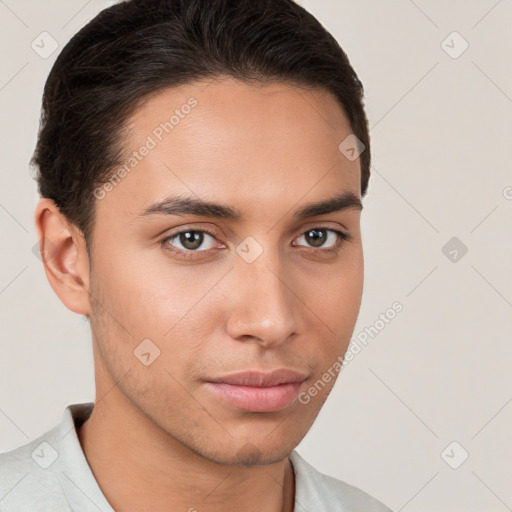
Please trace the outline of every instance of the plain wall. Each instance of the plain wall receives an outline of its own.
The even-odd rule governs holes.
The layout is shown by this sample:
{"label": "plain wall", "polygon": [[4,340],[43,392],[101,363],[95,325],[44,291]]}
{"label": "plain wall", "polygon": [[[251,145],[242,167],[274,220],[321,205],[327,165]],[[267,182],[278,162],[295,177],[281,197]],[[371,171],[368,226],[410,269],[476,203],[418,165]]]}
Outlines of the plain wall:
{"label": "plain wall", "polygon": [[[362,217],[365,270],[363,302],[353,339],[373,333],[341,374],[323,410],[297,450],[319,470],[364,489],[397,511],[501,511],[512,507],[512,371],[512,171],[510,161],[512,129],[512,30],[512,1],[306,0],[302,2],[340,42],[364,85],[372,142],[373,168]],[[48,284],[41,263],[32,250],[38,241],[32,217],[38,195],[27,164],[35,145],[43,84],[57,54],[75,32],[108,3],[82,0],[0,1],[1,67],[0,71],[1,143],[0,200],[0,314],[2,330],[0,341],[0,451],[7,451],[42,434],[58,423],[67,404],[94,400],[92,350],[88,323],[62,305]],[[33,50],[30,43],[46,30],[58,43],[60,48],[45,60]],[[383,327],[377,321],[397,300],[404,309]],[[452,469],[445,460],[456,461],[464,449],[470,456],[458,469]]]}

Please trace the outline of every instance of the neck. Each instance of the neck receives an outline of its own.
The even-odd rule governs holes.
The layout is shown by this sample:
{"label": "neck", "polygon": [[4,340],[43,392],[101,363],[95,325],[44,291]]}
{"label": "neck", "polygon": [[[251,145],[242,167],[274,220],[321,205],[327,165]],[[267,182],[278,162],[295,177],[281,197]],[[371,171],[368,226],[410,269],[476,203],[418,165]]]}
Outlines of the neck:
{"label": "neck", "polygon": [[216,463],[191,450],[155,424],[121,394],[115,386],[103,399],[97,400],[91,416],[77,431],[79,440],[90,467],[104,495],[116,512],[127,512],[150,509],[154,512],[185,511],[209,512],[250,509],[255,512],[294,512],[295,481],[292,464],[288,458],[275,464],[260,466],[229,466]]}

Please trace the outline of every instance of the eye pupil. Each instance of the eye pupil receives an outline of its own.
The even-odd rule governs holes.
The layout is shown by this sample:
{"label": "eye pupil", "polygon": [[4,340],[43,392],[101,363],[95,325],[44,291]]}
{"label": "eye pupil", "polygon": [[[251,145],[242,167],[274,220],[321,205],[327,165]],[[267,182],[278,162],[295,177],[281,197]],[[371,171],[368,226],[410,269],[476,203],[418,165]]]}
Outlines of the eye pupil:
{"label": "eye pupil", "polygon": [[326,236],[325,235],[326,230],[324,229],[312,229],[307,232],[306,237],[310,237],[312,241],[307,240],[309,241],[307,242],[316,247],[318,247],[322,246],[325,241]]}
{"label": "eye pupil", "polygon": [[[202,245],[204,236],[203,232],[193,231],[188,231],[180,234],[180,243],[186,248],[190,250],[196,249]],[[186,244],[192,244],[191,245]]]}

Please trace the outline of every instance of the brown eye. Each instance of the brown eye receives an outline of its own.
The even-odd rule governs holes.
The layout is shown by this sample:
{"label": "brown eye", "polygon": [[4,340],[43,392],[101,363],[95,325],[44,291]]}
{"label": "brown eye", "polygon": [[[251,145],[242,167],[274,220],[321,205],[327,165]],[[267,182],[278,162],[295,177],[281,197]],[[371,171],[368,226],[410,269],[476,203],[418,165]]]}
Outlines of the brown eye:
{"label": "brown eye", "polygon": [[196,252],[203,252],[211,249],[214,245],[215,238],[212,234],[205,230],[193,230],[189,229],[187,230],[183,230],[165,238],[161,242],[167,249],[177,253]]}
{"label": "brown eye", "polygon": [[308,243],[315,247],[320,247],[324,244],[327,239],[326,229],[312,229],[305,233],[305,238]]}
{"label": "brown eye", "polygon": [[183,247],[189,250],[195,250],[199,248],[203,244],[204,238],[204,234],[200,232],[196,231],[188,231],[186,232],[182,232],[177,235],[179,241]]}
{"label": "brown eye", "polygon": [[303,238],[308,246],[315,248],[335,249],[337,247],[341,244],[343,240],[349,240],[350,236],[347,234],[338,230],[326,228],[314,228],[307,231],[298,238],[299,239]]}

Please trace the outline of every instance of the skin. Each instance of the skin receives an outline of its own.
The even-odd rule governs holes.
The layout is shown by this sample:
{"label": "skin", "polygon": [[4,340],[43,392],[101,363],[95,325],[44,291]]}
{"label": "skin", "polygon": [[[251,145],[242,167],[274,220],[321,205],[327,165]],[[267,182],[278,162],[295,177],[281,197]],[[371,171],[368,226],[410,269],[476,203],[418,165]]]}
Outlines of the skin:
{"label": "skin", "polygon": [[[288,456],[311,427],[334,384],[333,378],[307,405],[296,400],[284,410],[263,413],[243,411],[216,397],[202,380],[242,370],[294,369],[308,374],[301,391],[309,389],[347,349],[360,308],[363,283],[363,256],[360,228],[360,208],[351,208],[298,221],[291,216],[304,205],[330,198],[337,192],[350,191],[360,199],[360,162],[347,160],[337,147],[351,132],[349,123],[336,99],[321,89],[302,90],[284,83],[249,85],[230,78],[204,81],[160,92],[141,106],[132,118],[125,139],[127,155],[141,146],[152,131],[193,95],[199,104],[118,184],[97,203],[90,262],[81,232],[65,219],[50,199],[41,199],[34,215],[40,240],[51,242],[52,256],[44,262],[47,277],[56,294],[70,310],[89,317],[92,332],[96,390],[95,411],[78,431],[80,443],[103,493],[117,512],[148,510],[156,512],[239,510],[293,512],[295,491],[294,473]],[[157,214],[140,218],[138,213],[156,201],[178,193],[232,206],[243,212],[243,220]],[[182,229],[188,230],[213,229],[189,260],[164,248],[193,252],[179,237],[161,242]],[[338,229],[353,236],[334,251],[337,235],[326,230],[324,246],[316,246],[307,232],[314,228]],[[160,355],[146,367],[133,352],[148,337],[160,349]],[[250,235],[264,251],[250,264],[235,250]]]}

